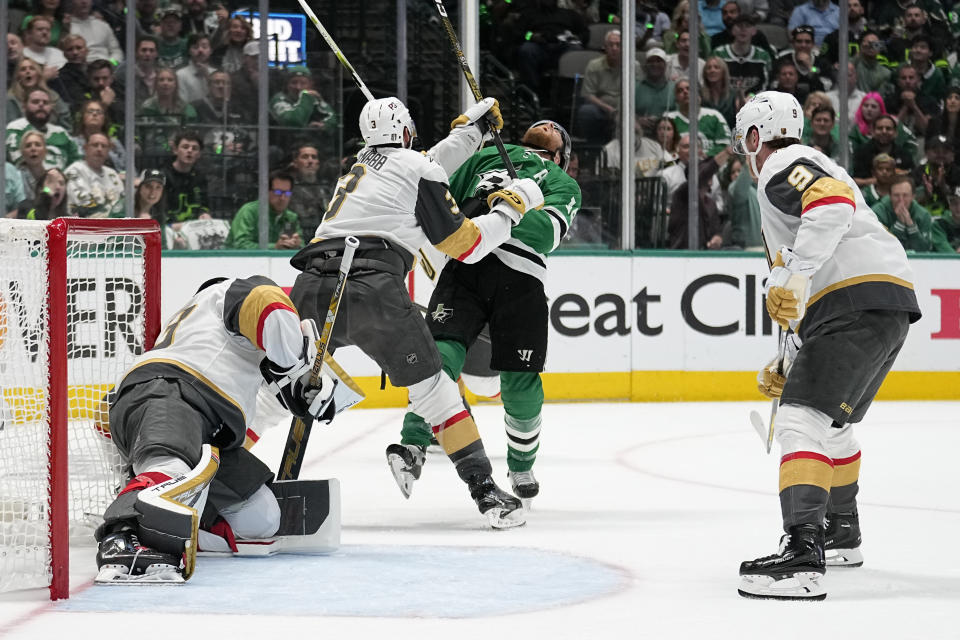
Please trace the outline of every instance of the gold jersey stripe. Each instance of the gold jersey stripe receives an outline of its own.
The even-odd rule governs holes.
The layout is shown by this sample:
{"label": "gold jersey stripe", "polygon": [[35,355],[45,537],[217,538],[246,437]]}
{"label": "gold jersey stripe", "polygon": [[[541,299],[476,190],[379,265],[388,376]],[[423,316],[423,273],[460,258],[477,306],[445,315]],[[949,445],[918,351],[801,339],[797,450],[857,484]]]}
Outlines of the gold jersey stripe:
{"label": "gold jersey stripe", "polygon": [[809,458],[798,458],[781,463],[779,479],[779,492],[783,491],[789,487],[799,485],[811,485],[819,487],[829,492],[834,471],[832,466],[822,461]]}
{"label": "gold jersey stripe", "polygon": [[467,414],[464,418],[445,428],[437,432],[437,438],[439,443],[447,454],[451,455],[480,440],[478,429],[472,417]]}
{"label": "gold jersey stripe", "polygon": [[284,307],[295,310],[293,303],[285,293],[279,287],[270,285],[261,285],[252,289],[244,299],[239,314],[239,331],[256,346],[261,349],[259,330],[261,326],[261,315],[273,305]]}
{"label": "gold jersey stripe", "polygon": [[834,487],[846,486],[854,483],[858,481],[861,461],[859,457],[856,460],[848,464],[840,465],[835,466],[831,484]]}
{"label": "gold jersey stripe", "polygon": [[870,282],[884,282],[893,284],[913,290],[914,288],[913,284],[907,281],[888,274],[868,274],[843,280],[826,287],[811,297],[807,304],[808,308],[824,296],[834,291],[847,287]]}
{"label": "gold jersey stripe", "polygon": [[802,210],[806,210],[808,206],[817,201],[826,198],[838,197],[848,199],[851,203],[855,202],[853,190],[845,183],[832,177],[822,177],[814,182],[810,187],[803,192],[801,200],[802,204]]}
{"label": "gold jersey stripe", "polygon": [[463,257],[476,245],[480,238],[480,230],[472,220],[465,218],[462,225],[453,233],[441,242],[435,246],[439,250],[451,257],[458,259]]}

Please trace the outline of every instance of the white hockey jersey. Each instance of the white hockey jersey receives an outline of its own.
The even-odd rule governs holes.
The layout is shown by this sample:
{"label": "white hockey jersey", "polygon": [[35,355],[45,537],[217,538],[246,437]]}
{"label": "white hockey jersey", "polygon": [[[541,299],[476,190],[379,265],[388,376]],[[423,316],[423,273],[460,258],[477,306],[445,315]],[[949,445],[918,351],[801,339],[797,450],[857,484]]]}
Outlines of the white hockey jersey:
{"label": "white hockey jersey", "polygon": [[471,220],[463,216],[448,189],[448,175],[478,149],[481,137],[476,126],[470,125],[457,128],[427,153],[389,146],[367,147],[359,153],[355,164],[338,182],[336,191],[316,232],[314,241],[350,236],[383,238],[415,257],[421,247],[430,244],[449,256],[465,262],[477,262],[510,236],[511,219],[495,209],[488,214]]}
{"label": "white hockey jersey", "polygon": [[827,320],[851,311],[870,309],[904,310],[910,312],[912,321],[919,319],[920,313],[914,290],[912,271],[901,243],[881,225],[852,178],[830,158],[808,146],[796,144],[773,153],[764,163],[758,180],[758,193],[765,246],[769,263],[783,246],[789,247],[801,260],[812,263],[817,269],[812,278],[811,293],[806,312],[798,331],[802,337],[814,327]]}
{"label": "white hockey jersey", "polygon": [[274,282],[262,275],[248,278],[230,279],[207,288],[193,296],[169,321],[152,349],[140,356],[125,374],[119,386],[119,394],[125,387],[159,377],[184,380],[198,390],[223,424],[235,434],[233,445],[252,446],[261,436],[254,422],[258,391],[263,381],[259,365],[264,356],[282,367],[290,367],[298,362],[304,345],[299,317],[292,302]]}

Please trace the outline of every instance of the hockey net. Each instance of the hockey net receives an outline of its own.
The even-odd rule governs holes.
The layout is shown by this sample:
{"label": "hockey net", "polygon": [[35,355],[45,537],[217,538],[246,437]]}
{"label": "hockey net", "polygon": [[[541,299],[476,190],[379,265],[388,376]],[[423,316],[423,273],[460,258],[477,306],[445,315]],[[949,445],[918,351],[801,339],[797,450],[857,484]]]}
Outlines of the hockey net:
{"label": "hockey net", "polygon": [[119,456],[110,439],[106,408],[114,384],[138,354],[151,346],[159,328],[159,230],[152,220],[87,220],[62,218],[51,222],[0,219],[0,471],[0,591],[49,586],[52,599],[68,597],[69,544],[93,543],[92,533],[122,482]]}

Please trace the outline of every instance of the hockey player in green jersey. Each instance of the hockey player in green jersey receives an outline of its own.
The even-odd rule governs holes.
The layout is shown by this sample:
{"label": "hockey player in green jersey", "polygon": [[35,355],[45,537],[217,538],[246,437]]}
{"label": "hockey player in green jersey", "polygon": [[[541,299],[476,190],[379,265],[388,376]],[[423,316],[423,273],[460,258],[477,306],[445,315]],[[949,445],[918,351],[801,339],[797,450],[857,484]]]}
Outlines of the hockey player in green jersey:
{"label": "hockey player in green jersey", "polygon": [[[508,439],[508,469],[514,493],[527,503],[540,492],[533,468],[539,445],[543,392],[540,376],[547,354],[548,310],[544,287],[547,255],[556,249],[569,229],[582,201],[578,184],[564,172],[571,154],[570,136],[555,122],[545,120],[534,123],[525,133],[519,145],[506,145],[506,150],[520,178],[534,178],[543,193],[544,204],[541,210],[528,212],[512,230],[510,238],[477,263],[469,265],[450,260],[442,270],[428,307],[427,321],[442,358],[444,372],[456,381],[461,375],[467,350],[489,322],[492,353],[490,367],[500,372],[501,396],[505,411],[505,427]],[[497,149],[491,147],[474,154],[451,176],[450,191],[467,217],[479,216],[488,210],[488,197],[511,182]],[[388,446],[387,456],[401,489],[419,477],[431,431],[420,417],[410,412],[405,416],[401,443]]]}

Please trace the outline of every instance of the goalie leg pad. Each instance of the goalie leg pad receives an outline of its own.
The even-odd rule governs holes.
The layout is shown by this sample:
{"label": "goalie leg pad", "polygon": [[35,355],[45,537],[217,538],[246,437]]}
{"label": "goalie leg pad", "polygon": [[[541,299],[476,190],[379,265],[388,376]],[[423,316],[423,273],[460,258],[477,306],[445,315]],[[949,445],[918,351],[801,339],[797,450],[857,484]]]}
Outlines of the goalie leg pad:
{"label": "goalie leg pad", "polygon": [[297,480],[273,482],[269,487],[275,497],[280,510],[280,524],[275,536],[255,539],[236,537],[233,544],[223,537],[218,537],[215,533],[201,531],[203,551],[210,552],[229,553],[242,556],[267,556],[279,553],[330,553],[339,549],[341,524],[339,482],[335,479],[322,480]]}
{"label": "goalie leg pad", "polygon": [[139,538],[143,545],[168,554],[184,554],[183,576],[185,580],[191,577],[195,568],[199,522],[199,514],[203,511],[210,485],[219,467],[219,450],[209,445],[203,445],[200,463],[188,473],[141,491],[136,496],[135,508],[139,514],[138,530]]}
{"label": "goalie leg pad", "polygon": [[247,499],[219,510],[221,515],[235,535],[244,538],[267,538],[275,535],[279,528],[281,517],[280,509],[276,498],[273,492],[266,486],[262,486]]}

